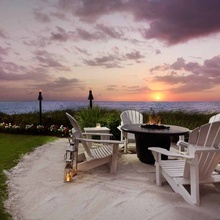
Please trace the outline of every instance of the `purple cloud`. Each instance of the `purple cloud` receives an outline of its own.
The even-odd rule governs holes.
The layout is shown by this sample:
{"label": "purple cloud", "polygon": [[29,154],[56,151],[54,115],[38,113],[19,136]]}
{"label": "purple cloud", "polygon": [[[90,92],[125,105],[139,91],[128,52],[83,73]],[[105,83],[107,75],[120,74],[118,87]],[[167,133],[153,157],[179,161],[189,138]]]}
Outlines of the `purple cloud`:
{"label": "purple cloud", "polygon": [[8,54],[10,50],[7,46],[7,48],[4,48],[0,46],[0,56],[4,55],[8,55]]}
{"label": "purple cloud", "polygon": [[61,64],[58,60],[58,59],[60,60],[61,59],[57,58],[55,54],[52,54],[44,50],[38,50],[34,52],[35,57],[33,58],[37,60],[38,60],[40,64],[42,67],[46,67],[55,68],[61,70],[68,71],[71,69],[68,67],[66,67]]}
{"label": "purple cloud", "polygon": [[140,52],[141,51],[133,51],[130,53],[125,54],[125,56],[127,59],[134,60],[138,60],[144,58],[143,54],[142,56]]}
{"label": "purple cloud", "polygon": [[135,50],[131,52],[129,52],[124,55],[119,53],[119,51],[117,47],[114,47],[113,50],[114,53],[112,54],[102,55],[104,56],[93,58],[95,59],[84,59],[84,63],[90,66],[102,66],[106,68],[122,68],[123,64],[123,62],[125,62],[128,60],[136,61],[137,63],[142,61],[139,60],[145,57],[140,53],[140,51]]}
{"label": "purple cloud", "polygon": [[39,78],[42,80],[46,81],[50,79],[51,77],[46,73],[44,69],[40,68],[27,68],[19,66],[13,63],[5,63],[4,66],[4,68],[0,68],[0,79],[3,81],[11,81],[30,80],[32,81],[39,80]]}
{"label": "purple cloud", "polygon": [[51,32],[51,35],[50,40],[54,40],[58,41],[63,42],[71,40],[75,40],[77,41],[81,40],[90,41],[102,39],[104,38],[104,34],[99,31],[90,31],[85,29],[79,28],[77,28],[73,31],[66,32],[63,28],[57,27],[56,28],[56,32]]}
{"label": "purple cloud", "polygon": [[85,89],[84,85],[83,85],[82,81],[79,80],[75,78],[68,79],[64,77],[60,77],[52,81],[45,83],[43,83],[40,85],[41,89],[46,90],[54,90],[54,87],[56,91],[60,90],[64,91],[64,92],[69,90],[73,88],[81,89]]}
{"label": "purple cloud", "polygon": [[41,10],[37,9],[34,9],[33,12],[34,12],[34,16],[36,20],[43,23],[47,23],[51,22],[51,20],[49,16],[45,13],[44,14]]}
{"label": "purple cloud", "polygon": [[204,61],[203,66],[197,63],[187,62],[182,58],[178,58],[177,61],[170,65],[167,64],[163,66],[158,66],[155,68],[153,68],[149,71],[154,72],[163,69],[163,71],[169,71],[171,72],[162,76],[154,76],[154,82],[161,82],[172,85],[176,87],[169,90],[176,93],[184,93],[209,91],[213,89],[220,84],[220,74],[219,76],[220,68],[220,56],[217,56],[210,59]]}
{"label": "purple cloud", "polygon": [[58,4],[58,8],[63,10],[66,11],[72,12],[72,14],[77,15],[80,19],[82,21],[89,22],[93,22],[98,19],[98,18],[104,14],[109,14],[113,12],[117,12],[123,5],[123,0],[110,0],[112,1],[106,0],[95,0],[97,1],[89,0],[72,1],[64,0],[59,0]]}
{"label": "purple cloud", "polygon": [[152,92],[152,90],[147,86],[142,87],[140,86],[123,86],[124,90],[128,92],[128,93],[135,94],[143,94],[147,92]]}
{"label": "purple cloud", "polygon": [[60,0],[58,5],[60,9],[67,10],[77,16],[83,21],[89,23],[97,21],[101,16],[117,12],[122,13],[127,13],[133,16],[135,21],[146,22],[146,27],[142,28],[141,32],[143,37],[147,39],[151,39],[154,38],[165,42],[170,45],[185,42],[191,39],[202,37],[217,33],[220,31],[220,12],[220,0],[214,0],[210,1],[192,0],[179,1],[175,0],[126,0],[128,1],[120,0],[98,0],[94,1],[90,0],[72,1]]}
{"label": "purple cloud", "polygon": [[50,14],[55,17],[60,19],[61,20],[65,21],[69,21],[69,20],[66,15],[65,13],[59,12],[51,12]]}
{"label": "purple cloud", "polygon": [[108,55],[106,56],[98,57],[92,60],[90,59],[91,60],[86,60],[85,58],[84,63],[90,66],[102,66],[106,68],[121,68],[119,60],[116,56],[112,55]]}
{"label": "purple cloud", "polygon": [[1,38],[5,38],[6,40],[7,37],[5,33],[1,28],[0,30],[0,36]]}
{"label": "purple cloud", "polygon": [[188,40],[209,35],[220,31],[220,23],[216,21],[220,20],[220,1],[216,0],[211,1],[191,0],[180,1],[172,0],[163,0],[151,1],[139,0],[135,1],[129,0],[128,4],[130,8],[131,14],[132,12],[136,21],[146,21],[150,23],[150,28],[144,28],[142,34],[147,39],[156,38],[165,42],[170,45],[188,41]]}
{"label": "purple cloud", "polygon": [[85,29],[79,28],[77,28],[76,31],[77,34],[80,39],[83,40],[89,41],[96,40],[104,37],[101,36],[101,33],[97,32],[90,33],[92,32],[90,32]]}
{"label": "purple cloud", "polygon": [[51,35],[50,39],[53,40],[61,41],[65,42],[65,41],[69,40],[70,36],[63,28],[57,27],[55,28],[57,28],[57,32],[56,33],[52,32]]}
{"label": "purple cloud", "polygon": [[88,52],[88,50],[80,48],[75,46],[76,51],[80,53],[81,54],[88,56],[91,56],[91,53]]}
{"label": "purple cloud", "polygon": [[121,30],[117,30],[118,28],[117,29],[113,27],[106,26],[103,24],[98,24],[97,23],[96,28],[101,31],[107,36],[108,36],[113,39],[119,39],[123,36],[123,32]]}

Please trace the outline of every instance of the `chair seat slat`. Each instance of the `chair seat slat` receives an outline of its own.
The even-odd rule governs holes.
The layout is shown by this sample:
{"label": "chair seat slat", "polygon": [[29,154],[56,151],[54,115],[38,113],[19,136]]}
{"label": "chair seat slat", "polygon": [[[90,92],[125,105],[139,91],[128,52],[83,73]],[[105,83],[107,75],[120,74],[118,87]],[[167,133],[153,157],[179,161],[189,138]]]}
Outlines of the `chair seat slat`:
{"label": "chair seat slat", "polygon": [[95,158],[103,158],[112,154],[112,149],[111,145],[107,145],[99,147],[92,149],[91,150],[92,156]]}

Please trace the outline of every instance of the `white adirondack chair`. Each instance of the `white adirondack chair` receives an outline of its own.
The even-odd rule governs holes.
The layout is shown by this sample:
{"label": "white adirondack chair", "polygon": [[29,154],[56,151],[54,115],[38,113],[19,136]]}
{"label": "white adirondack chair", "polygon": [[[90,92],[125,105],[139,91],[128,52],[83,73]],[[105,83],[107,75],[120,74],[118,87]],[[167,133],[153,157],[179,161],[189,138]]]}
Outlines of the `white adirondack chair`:
{"label": "white adirondack chair", "polygon": [[220,113],[217,114],[213,116],[209,119],[209,123],[217,121],[220,121]]}
{"label": "white adirondack chair", "polygon": [[121,128],[122,125],[129,124],[143,124],[143,117],[142,113],[139,112],[135,110],[125,110],[127,111],[123,111],[120,116],[121,120],[121,123],[119,127],[118,125],[118,128],[121,132],[121,141],[124,141],[124,153],[127,153],[128,149],[128,145],[131,143],[135,143],[135,138],[134,134],[122,131]]}
{"label": "white adirondack chair", "polygon": [[[122,142],[121,141],[111,140],[100,140],[90,139],[84,138],[80,128],[74,117],[67,113],[66,114],[71,123],[73,127],[72,132],[73,130],[73,141],[75,141],[76,146],[79,147],[79,143],[82,143],[83,147],[84,147],[85,151],[80,154],[78,154],[78,162],[77,169],[80,171],[86,171],[94,168],[101,165],[109,163],[110,165],[110,173],[115,173],[117,169],[118,150],[119,146]],[[98,143],[98,145],[93,146],[94,143]],[[87,144],[91,142],[91,145]],[[102,135],[104,134],[99,134]]]}
{"label": "white adirondack chair", "polygon": [[[149,148],[155,156],[156,172],[156,184],[160,186],[162,185],[161,178],[161,173],[176,193],[179,193],[188,203],[199,206],[200,204],[200,184],[212,183],[220,191],[220,174],[213,172],[220,161],[220,121],[216,121],[218,122],[209,123],[195,129],[190,133],[188,149],[188,153],[184,155],[177,153],[173,153],[164,149],[160,148],[154,147]],[[183,158],[180,160],[161,160],[161,154],[173,157],[178,157]],[[190,185],[190,192],[183,186]]]}
{"label": "white adirondack chair", "polygon": [[[187,149],[188,143],[184,140],[184,136],[179,136],[179,142],[178,140],[177,145],[179,148],[179,152],[184,154],[185,152],[186,147]],[[220,121],[220,113],[218,114],[217,114],[213,116],[209,119],[209,123],[215,122],[216,121]]]}

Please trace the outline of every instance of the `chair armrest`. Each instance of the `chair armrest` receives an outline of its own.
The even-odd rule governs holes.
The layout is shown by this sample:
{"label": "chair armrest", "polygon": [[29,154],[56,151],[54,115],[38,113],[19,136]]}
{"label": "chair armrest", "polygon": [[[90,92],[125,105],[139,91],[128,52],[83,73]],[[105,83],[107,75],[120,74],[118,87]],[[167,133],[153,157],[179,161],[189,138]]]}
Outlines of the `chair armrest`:
{"label": "chair armrest", "polygon": [[151,148],[147,148],[150,150],[157,153],[165,155],[172,157],[178,157],[188,159],[192,159],[195,157],[192,155],[184,155],[172,152],[162,148],[156,147],[149,147]]}
{"label": "chair armrest", "polygon": [[124,142],[123,141],[115,140],[98,140],[94,139],[80,138],[76,138],[76,140],[88,142],[102,143],[105,144],[123,144]]}
{"label": "chair armrest", "polygon": [[178,146],[181,147],[187,148],[189,144],[187,144],[189,143],[182,140],[179,140],[177,143]]}
{"label": "chair armrest", "polygon": [[85,132],[81,134],[86,135],[91,135],[104,136],[113,136],[113,134],[109,133],[99,133],[89,132]]}
{"label": "chair armrest", "polygon": [[120,125],[116,128],[121,131],[123,131],[121,129],[122,125]]}

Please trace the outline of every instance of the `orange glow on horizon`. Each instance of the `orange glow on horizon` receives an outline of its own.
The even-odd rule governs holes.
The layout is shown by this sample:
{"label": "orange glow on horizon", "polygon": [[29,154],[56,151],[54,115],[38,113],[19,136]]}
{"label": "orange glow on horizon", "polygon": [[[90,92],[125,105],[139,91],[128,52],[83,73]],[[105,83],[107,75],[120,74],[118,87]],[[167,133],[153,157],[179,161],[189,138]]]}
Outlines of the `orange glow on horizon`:
{"label": "orange glow on horizon", "polygon": [[200,94],[196,93],[190,95],[185,93],[184,94],[176,93],[169,93],[171,92],[165,90],[161,91],[157,90],[156,92],[146,92],[148,91],[141,93],[119,93],[109,96],[107,93],[103,92],[98,95],[95,101],[99,101],[128,102],[172,102],[191,101],[220,101],[217,99],[211,99],[207,96],[208,97],[204,96],[202,100]]}
{"label": "orange glow on horizon", "polygon": [[152,101],[166,101],[164,99],[164,95],[160,93],[155,93],[153,94],[152,95]]}
{"label": "orange glow on horizon", "polygon": [[160,101],[161,99],[160,95],[157,95],[156,98],[157,101]]}

